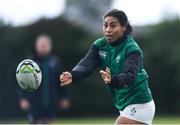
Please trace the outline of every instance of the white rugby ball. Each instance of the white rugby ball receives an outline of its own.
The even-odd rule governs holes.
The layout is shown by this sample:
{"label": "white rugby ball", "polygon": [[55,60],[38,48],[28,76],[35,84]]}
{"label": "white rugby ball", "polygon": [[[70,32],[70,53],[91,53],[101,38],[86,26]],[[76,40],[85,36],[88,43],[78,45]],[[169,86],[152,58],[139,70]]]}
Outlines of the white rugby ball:
{"label": "white rugby ball", "polygon": [[37,90],[41,83],[42,78],[42,74],[40,69],[38,65],[33,61],[29,59],[26,59],[22,61],[18,66],[16,72],[16,77],[17,81],[21,88],[28,91],[32,91]]}

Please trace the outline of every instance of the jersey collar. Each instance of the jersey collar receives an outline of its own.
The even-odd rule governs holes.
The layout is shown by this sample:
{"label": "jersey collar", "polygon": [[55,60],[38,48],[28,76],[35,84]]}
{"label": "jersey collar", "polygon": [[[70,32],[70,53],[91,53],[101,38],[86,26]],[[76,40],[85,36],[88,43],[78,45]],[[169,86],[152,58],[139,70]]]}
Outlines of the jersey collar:
{"label": "jersey collar", "polygon": [[127,40],[128,36],[126,35],[125,34],[122,38],[118,38],[117,40],[112,43],[109,44],[113,47],[115,47],[121,45],[123,42]]}

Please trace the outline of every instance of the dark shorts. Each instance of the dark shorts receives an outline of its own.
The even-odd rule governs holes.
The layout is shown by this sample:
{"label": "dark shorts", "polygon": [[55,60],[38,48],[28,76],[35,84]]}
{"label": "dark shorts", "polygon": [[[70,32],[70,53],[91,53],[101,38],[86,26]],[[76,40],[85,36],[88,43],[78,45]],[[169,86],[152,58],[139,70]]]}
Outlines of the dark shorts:
{"label": "dark shorts", "polygon": [[54,117],[55,113],[52,107],[46,107],[48,108],[42,107],[35,107],[31,108],[28,112],[28,114],[27,118],[28,116],[28,121],[31,123],[43,120],[52,120]]}

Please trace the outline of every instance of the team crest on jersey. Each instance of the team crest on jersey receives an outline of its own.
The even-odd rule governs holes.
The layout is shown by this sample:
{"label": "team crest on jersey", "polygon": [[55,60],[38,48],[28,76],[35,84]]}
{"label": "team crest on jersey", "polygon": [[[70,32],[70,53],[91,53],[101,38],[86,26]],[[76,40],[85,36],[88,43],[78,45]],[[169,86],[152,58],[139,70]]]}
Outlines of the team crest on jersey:
{"label": "team crest on jersey", "polygon": [[116,58],[116,63],[119,63],[121,58],[119,54]]}
{"label": "team crest on jersey", "polygon": [[99,54],[101,58],[105,59],[107,55],[107,52],[103,51],[99,51]]}
{"label": "team crest on jersey", "polygon": [[137,112],[135,107],[134,107],[129,111],[131,111],[131,115],[133,115]]}

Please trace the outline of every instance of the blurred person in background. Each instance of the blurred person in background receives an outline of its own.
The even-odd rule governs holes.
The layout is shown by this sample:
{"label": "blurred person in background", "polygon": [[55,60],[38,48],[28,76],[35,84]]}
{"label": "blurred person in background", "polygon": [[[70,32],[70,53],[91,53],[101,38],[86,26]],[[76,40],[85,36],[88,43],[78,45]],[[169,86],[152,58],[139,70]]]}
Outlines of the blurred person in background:
{"label": "blurred person in background", "polygon": [[31,58],[40,66],[42,73],[42,82],[40,86],[37,91],[31,92],[27,92],[19,88],[18,94],[20,99],[19,104],[20,102],[20,108],[25,111],[27,112],[27,116],[29,123],[33,124],[40,123],[48,124],[51,123],[56,113],[55,110],[56,112],[57,105],[61,110],[65,111],[69,109],[70,103],[68,97],[67,88],[63,88],[59,86],[59,80],[58,82],[59,74],[63,71],[63,67],[61,62],[58,57],[52,54],[52,42],[51,38],[47,35],[45,34],[41,34],[43,35],[38,36],[35,43],[35,55]]}
{"label": "blurred person in background", "polygon": [[61,86],[64,86],[80,80],[90,75],[99,66],[102,70],[99,72],[111,95],[113,99],[115,107],[119,110],[120,114],[115,123],[116,125],[123,124],[152,124],[155,112],[155,106],[151,92],[151,91],[148,85],[148,75],[145,70],[143,64],[143,53],[138,45],[131,36],[132,32],[132,27],[129,23],[128,19],[125,13],[120,10],[115,9],[106,13],[104,17],[103,25],[103,29],[104,37],[99,38],[94,42],[85,56],[74,68],[71,72],[64,72],[60,76]]}

